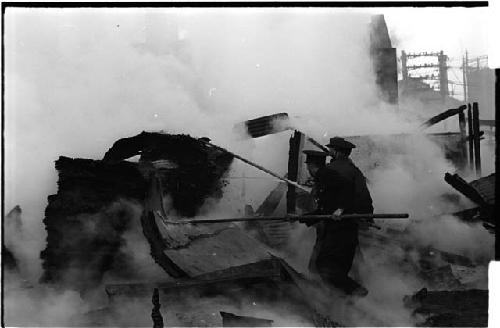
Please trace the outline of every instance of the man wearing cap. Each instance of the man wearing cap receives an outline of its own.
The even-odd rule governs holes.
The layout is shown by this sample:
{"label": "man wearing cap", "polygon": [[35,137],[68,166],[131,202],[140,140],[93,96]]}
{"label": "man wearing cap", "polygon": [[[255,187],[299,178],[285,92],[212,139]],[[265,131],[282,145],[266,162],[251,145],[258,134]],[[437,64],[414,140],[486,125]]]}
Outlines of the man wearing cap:
{"label": "man wearing cap", "polygon": [[[314,178],[319,170],[325,167],[326,163],[326,158],[330,153],[320,151],[312,150],[304,150],[303,152],[306,156],[305,164],[307,165],[307,169],[309,173],[310,177],[304,184],[305,185],[313,188],[309,193],[298,190],[296,199],[297,205],[301,210],[307,212],[303,214],[316,214],[315,208],[317,208],[316,204],[317,200],[316,193],[316,183]],[[309,226],[313,223],[309,220],[305,221],[298,220],[302,223],[304,223]]]}
{"label": "man wearing cap", "polygon": [[305,162],[307,166],[308,171],[310,175],[313,179],[316,177],[317,172],[321,169],[325,167],[326,158],[329,154],[325,152],[312,150],[304,150],[303,152],[306,156],[306,160]]}
{"label": "man wearing cap", "polygon": [[340,220],[339,216],[343,214],[357,214],[373,213],[372,199],[368,190],[365,177],[349,158],[351,152],[355,145],[339,137],[330,138],[330,143],[326,146],[331,149],[332,162],[314,172],[315,186],[315,198],[317,198],[317,208],[314,214],[332,214],[332,219],[315,224],[317,233],[317,237],[310,263],[310,269],[318,273],[325,282],[349,294],[364,296],[368,293],[366,289],[348,276],[358,243],[358,223],[353,220]]}

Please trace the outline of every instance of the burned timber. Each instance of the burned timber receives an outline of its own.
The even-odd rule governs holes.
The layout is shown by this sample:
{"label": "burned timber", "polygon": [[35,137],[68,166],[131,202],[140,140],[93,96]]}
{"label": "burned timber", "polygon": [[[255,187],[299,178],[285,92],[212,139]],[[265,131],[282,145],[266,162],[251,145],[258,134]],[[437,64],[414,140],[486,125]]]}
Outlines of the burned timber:
{"label": "burned timber", "polygon": [[[330,314],[325,300],[329,297],[318,283],[308,275],[300,272],[280,256],[286,244],[291,223],[285,220],[298,218],[296,212],[310,207],[308,193],[280,181],[256,211],[247,205],[245,223],[237,225],[225,221],[239,221],[226,219],[206,224],[194,224],[206,197],[221,198],[229,168],[235,157],[221,147],[213,147],[207,138],[196,139],[189,136],[142,132],[136,136],[118,140],[106,153],[102,160],[60,158],[55,162],[59,174],[58,193],[49,197],[44,223],[48,232],[47,246],[42,255],[44,273],[40,281],[82,291],[100,287],[108,271],[118,272],[124,282],[137,279],[129,265],[128,254],[123,253],[124,233],[132,224],[140,224],[142,233],[149,246],[151,256],[165,274],[164,281],[139,281],[135,283],[107,283],[105,290],[111,304],[99,312],[91,311],[82,323],[92,325],[102,324],[98,317],[114,318],[118,324],[121,320],[116,309],[123,299],[153,299],[153,321],[168,324],[171,319],[161,315],[161,310],[186,301],[184,297],[204,299],[223,297],[232,301],[231,307],[240,313],[224,312],[223,304],[215,320],[211,314],[196,320],[187,313],[180,313],[175,322],[182,325],[274,325],[271,319],[253,317],[242,304],[280,304],[285,310],[281,315],[300,318],[301,325],[342,326]],[[387,230],[380,232],[375,229],[360,231],[361,247],[378,251],[401,252],[409,256],[393,260],[402,272],[418,271],[418,276],[426,287],[401,301],[425,325],[485,325],[487,318],[487,291],[468,288],[468,283],[457,277],[456,268],[473,268],[480,264],[464,256],[413,242],[411,230]],[[451,214],[467,222],[482,220],[489,230],[496,223],[492,214],[494,175],[468,183],[459,177],[446,174],[445,180],[478,206]],[[382,153],[385,141],[394,152],[394,138],[350,137],[361,146],[365,142],[376,142]],[[447,143],[450,156],[460,156],[463,138],[454,139],[436,135]],[[276,213],[278,204],[284,197],[287,201],[287,215],[274,224],[265,220]],[[308,140],[307,136],[296,130],[290,140],[290,154],[299,154],[297,147],[304,144],[293,139]],[[276,133],[293,128],[287,125],[262,127],[261,123],[260,133]],[[466,309],[456,310],[456,303],[463,297],[470,299]],[[288,166],[293,170],[299,162],[291,155]],[[136,218],[130,207],[135,205],[142,209]],[[257,123],[247,122],[247,127],[254,128]],[[20,209],[14,209],[10,217],[20,213]],[[137,162],[126,160],[139,155]],[[415,259],[409,254],[419,254]]]}

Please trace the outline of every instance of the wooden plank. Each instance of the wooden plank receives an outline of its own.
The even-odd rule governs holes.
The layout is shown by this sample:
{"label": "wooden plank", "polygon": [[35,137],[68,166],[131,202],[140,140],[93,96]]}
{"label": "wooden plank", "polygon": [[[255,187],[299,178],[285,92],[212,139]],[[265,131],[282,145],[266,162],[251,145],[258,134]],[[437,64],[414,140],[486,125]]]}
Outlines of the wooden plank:
{"label": "wooden plank", "polygon": [[170,259],[184,272],[191,277],[219,270],[227,269],[231,267],[258,262],[270,258],[269,249],[248,235],[238,228],[229,228],[219,232],[218,234],[194,239],[188,244],[181,248],[171,249],[165,249],[164,254]]}
{"label": "wooden plank", "polygon": [[473,137],[474,133],[473,132],[473,122],[471,105],[469,102],[468,107],[467,113],[468,123],[468,132],[469,144],[468,142],[469,148],[469,165],[471,170],[473,169],[474,161],[474,154]]}
{"label": "wooden plank", "polygon": [[[463,111],[459,113],[459,127],[460,133],[462,140],[465,140],[467,138],[466,133],[466,124],[465,115]],[[467,165],[465,164],[467,161],[467,150],[466,143],[464,142],[462,142],[460,146],[461,147],[462,155],[464,159],[464,165]]]}
{"label": "wooden plank", "polygon": [[437,115],[432,117],[422,124],[423,125],[421,126],[426,128],[436,124],[448,118],[463,112],[467,107],[463,105],[457,108],[449,109]]}
{"label": "wooden plank", "polygon": [[223,288],[228,286],[233,283],[235,284],[268,279],[274,280],[286,280],[282,276],[282,261],[278,258],[274,257],[270,259],[235,267],[232,267],[226,270],[220,270],[197,276],[190,278],[183,278],[172,281],[162,281],[146,283],[139,283],[107,284],[105,287],[106,291],[109,296],[129,295],[132,296],[141,296],[145,295],[153,289],[157,288],[163,293],[168,293],[177,290],[187,290],[190,288],[201,290],[206,287],[209,288],[216,286]]}
{"label": "wooden plank", "polygon": [[[289,144],[290,148],[289,148],[288,171],[288,179],[293,181],[297,181],[299,169],[300,148],[302,143],[301,141],[303,138],[303,134],[296,130],[293,135],[290,139]],[[289,184],[287,194],[287,213],[296,213],[296,188]]]}
{"label": "wooden plank", "polygon": [[472,123],[473,130],[474,140],[473,138],[474,152],[475,160],[476,176],[479,178],[481,175],[481,164],[480,141],[480,137],[479,118],[479,114],[478,103],[474,101],[472,110],[473,120],[473,125]]}
{"label": "wooden plank", "polygon": [[287,186],[284,182],[279,182],[277,186],[272,190],[263,202],[257,209],[256,214],[263,216],[268,216],[272,215],[279,204],[285,192]]}
{"label": "wooden plank", "polygon": [[446,172],[445,177],[445,181],[458,191],[475,203],[482,207],[487,207],[488,205],[482,197],[476,190],[457,174],[450,175],[452,174]]}

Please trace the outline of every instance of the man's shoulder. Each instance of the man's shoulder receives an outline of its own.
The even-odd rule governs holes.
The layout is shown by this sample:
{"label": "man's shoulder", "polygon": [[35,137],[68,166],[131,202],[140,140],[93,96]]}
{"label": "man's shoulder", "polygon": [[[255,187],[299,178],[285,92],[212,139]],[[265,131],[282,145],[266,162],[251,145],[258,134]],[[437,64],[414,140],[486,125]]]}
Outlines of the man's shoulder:
{"label": "man's shoulder", "polygon": [[348,160],[339,160],[328,163],[325,167],[327,170],[344,172],[349,171],[359,171],[359,170],[350,159]]}
{"label": "man's shoulder", "polygon": [[318,182],[322,182],[329,181],[335,179],[339,176],[339,172],[334,166],[333,168],[326,165],[317,171],[315,180]]}

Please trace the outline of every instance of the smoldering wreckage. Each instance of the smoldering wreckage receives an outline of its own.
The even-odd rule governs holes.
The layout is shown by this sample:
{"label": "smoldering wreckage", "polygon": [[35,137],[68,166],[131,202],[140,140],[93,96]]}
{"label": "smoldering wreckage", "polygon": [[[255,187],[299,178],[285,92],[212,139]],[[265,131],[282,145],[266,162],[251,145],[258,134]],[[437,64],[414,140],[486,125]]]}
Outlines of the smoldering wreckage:
{"label": "smoldering wreckage", "polygon": [[[44,272],[40,282],[78,291],[83,295],[89,290],[105,288],[109,303],[101,308],[90,310],[75,319],[74,325],[149,325],[120,315],[121,304],[132,299],[147,305],[152,300],[150,323],[157,327],[172,325],[203,326],[271,326],[279,322],[258,313],[270,313],[261,309],[279,308],[280,317],[294,318],[285,325],[322,326],[338,326],[349,325],[339,312],[332,312],[332,308],[355,306],[356,301],[324,286],[314,275],[299,271],[285,259],[294,249],[290,243],[290,233],[301,213],[309,211],[313,202],[310,194],[298,188],[294,181],[302,181],[299,159],[303,145],[323,147],[318,143],[296,129],[290,139],[289,171],[255,211],[247,204],[245,215],[226,219],[214,218],[201,220],[199,215],[206,198],[218,199],[222,197],[229,167],[239,156],[212,144],[208,138],[195,138],[185,135],[143,132],[135,136],[118,140],[106,153],[102,160],[61,157],[55,162],[59,177],[57,194],[49,196],[44,221],[47,232],[47,245],[41,254]],[[392,258],[401,271],[415,272],[424,286],[399,301],[413,314],[416,324],[427,326],[487,326],[487,289],[470,289],[470,278],[458,277],[457,268],[472,270],[481,263],[464,256],[415,242],[411,232],[417,220],[403,229],[365,229],[360,232],[361,253],[371,250],[404,254]],[[457,175],[446,173],[445,180],[477,205],[453,214],[455,219],[475,224],[479,222],[493,234],[494,174],[468,183]],[[128,254],[123,252],[124,234],[135,225],[140,225],[143,237],[148,243],[152,259],[164,272],[165,278],[155,281],[136,281]],[[244,122],[249,135],[256,138],[294,128],[282,123],[287,120],[286,112]],[[463,149],[464,141],[441,135],[433,135],[452,150]],[[5,219],[9,225],[20,229],[21,208],[15,207]],[[19,270],[14,255],[4,247],[3,258],[8,270]],[[382,147],[383,140],[374,136],[348,138],[359,145],[376,142]],[[114,272],[123,283],[103,283],[107,272]],[[219,307],[217,313],[200,308],[212,303]],[[286,197],[286,214],[277,206]],[[463,160],[459,152],[447,151],[451,155]],[[136,155],[141,155],[137,162],[127,160]],[[133,206],[141,209],[138,216],[134,215]],[[244,305],[253,304],[253,311]],[[380,214],[389,219],[391,214]],[[174,318],[168,316],[177,311]]]}
{"label": "smoldering wreckage", "polygon": [[[373,216],[362,215],[363,219],[376,219],[359,231],[359,245],[350,275],[363,284],[373,278],[384,290],[381,295],[389,299],[399,280],[383,283],[393,275],[411,277],[412,283],[387,308],[377,307],[380,298],[371,299],[374,284],[368,284],[368,297],[352,297],[324,284],[320,278],[298,263],[311,255],[304,251],[296,235],[299,220],[314,209],[315,203],[308,186],[303,151],[309,149],[328,151],[324,146],[292,125],[286,113],[275,114],[246,121],[236,126],[250,138],[258,138],[291,131],[288,159],[288,174],[284,177],[204,138],[160,132],[146,132],[116,141],[101,160],[61,157],[54,163],[58,173],[58,192],[49,196],[43,222],[47,233],[46,247],[40,254],[43,270],[40,283],[55,289],[77,291],[83,300],[101,297],[99,304],[73,311],[64,326],[314,326],[318,327],[395,325],[440,326],[488,326],[488,294],[484,271],[490,259],[486,256],[467,256],[418,239],[414,234],[429,221],[449,220],[464,223],[494,235],[495,173],[480,178],[480,142],[483,134],[479,130],[478,103],[444,111],[422,123],[421,130],[413,134],[344,136],[358,147],[351,157],[370,181],[372,171],[387,164],[382,154],[403,154],[407,148],[419,142],[422,135],[439,147],[458,172],[442,172],[442,183],[451,187],[435,201],[453,203],[453,211],[435,213],[424,221],[413,218],[406,213],[377,213]],[[230,168],[237,161],[241,161],[278,179],[274,188],[256,209],[248,204],[239,204],[243,210],[232,217],[220,217],[218,213],[211,213],[206,204],[223,198],[230,176]],[[387,90],[387,101],[392,103],[397,95],[397,75],[395,70],[378,70],[377,83]],[[7,271],[22,277],[22,267],[8,244],[2,247],[2,259]],[[22,230],[21,207],[15,207],[4,217],[7,233],[14,234]],[[459,133],[426,133],[425,129],[445,120],[458,118]],[[372,50],[376,65],[382,65],[396,54],[390,45],[383,47],[380,40]],[[125,247],[130,236],[146,247],[146,258],[138,269],[130,248]],[[377,311],[404,312],[409,318],[382,321]],[[475,167],[479,174],[477,180],[466,181],[457,173],[468,172]],[[10,295],[34,288],[28,283],[8,288]],[[402,229],[395,228],[391,223],[397,220],[405,222]],[[329,218],[308,216],[315,221]],[[154,274],[140,274],[150,269]]]}

